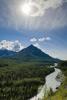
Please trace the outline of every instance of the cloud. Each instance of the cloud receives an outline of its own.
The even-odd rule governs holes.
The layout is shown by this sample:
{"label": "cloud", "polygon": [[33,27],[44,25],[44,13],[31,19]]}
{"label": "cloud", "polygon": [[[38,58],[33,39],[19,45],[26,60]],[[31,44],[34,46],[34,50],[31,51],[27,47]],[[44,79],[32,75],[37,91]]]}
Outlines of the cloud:
{"label": "cloud", "polygon": [[[55,9],[61,6],[62,4],[63,6],[63,0],[41,0],[39,3],[39,0],[35,0],[36,2],[36,3],[38,10],[37,16],[43,16],[46,11],[46,10],[50,8]],[[39,6],[38,7],[38,5],[39,5]]]}
{"label": "cloud", "polygon": [[39,38],[38,41],[41,42],[45,41],[45,40],[44,36],[43,38]]}
{"label": "cloud", "polygon": [[33,9],[31,14],[29,16],[35,17],[38,16],[43,16],[43,15],[46,11],[46,10],[50,8],[54,8],[55,9],[63,4],[63,0],[39,0],[41,1],[37,0],[33,0],[28,2],[32,7],[32,9]]}
{"label": "cloud", "polygon": [[36,47],[39,48],[40,48],[40,47],[39,43],[32,44]]}
{"label": "cloud", "polygon": [[38,41],[41,42],[48,41],[52,39],[49,37],[42,37],[44,38],[39,38]]}
{"label": "cloud", "polygon": [[14,41],[11,41],[3,40],[1,41],[0,42],[0,49],[5,49],[18,52],[19,51],[25,47],[23,46],[22,45],[18,40]]}
{"label": "cloud", "polygon": [[50,37],[46,37],[46,38],[44,39],[48,41],[52,39]]}
{"label": "cloud", "polygon": [[50,30],[62,27],[67,26],[67,0],[32,0],[33,4],[33,8],[34,10],[32,14],[35,16],[25,16],[23,12],[22,14],[20,7],[21,8],[20,6],[22,5],[23,7],[23,5],[26,0],[5,0],[7,1],[3,0],[0,0],[0,26],[7,27],[9,27],[13,28],[17,30],[21,30],[22,31],[23,29],[30,30],[40,30],[38,29],[46,30]]}
{"label": "cloud", "polygon": [[30,39],[30,42],[38,42],[36,41],[40,42],[49,41],[51,40],[51,37],[46,37],[36,38],[34,37]]}
{"label": "cloud", "polygon": [[35,38],[36,37],[30,39],[31,42],[36,42],[38,40]]}

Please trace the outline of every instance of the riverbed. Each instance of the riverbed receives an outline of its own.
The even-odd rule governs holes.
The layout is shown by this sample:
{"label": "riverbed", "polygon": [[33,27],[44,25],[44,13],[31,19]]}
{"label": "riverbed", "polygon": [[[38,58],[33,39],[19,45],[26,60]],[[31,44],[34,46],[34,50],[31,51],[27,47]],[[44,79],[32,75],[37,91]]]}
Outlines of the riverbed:
{"label": "riverbed", "polygon": [[55,89],[61,85],[61,81],[57,81],[56,79],[57,75],[62,71],[59,69],[55,68],[55,71],[52,73],[48,75],[47,75],[45,79],[46,79],[46,83],[44,84],[40,90],[39,92],[38,90],[38,94],[30,99],[31,100],[42,100],[45,94],[46,96],[47,93],[50,89],[50,87],[53,91],[54,92],[58,89]]}

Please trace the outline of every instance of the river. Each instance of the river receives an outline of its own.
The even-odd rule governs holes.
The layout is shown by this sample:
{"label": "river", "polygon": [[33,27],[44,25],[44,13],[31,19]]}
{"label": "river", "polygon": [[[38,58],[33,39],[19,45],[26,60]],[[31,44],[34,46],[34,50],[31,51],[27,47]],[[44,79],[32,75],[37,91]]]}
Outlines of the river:
{"label": "river", "polygon": [[55,89],[61,85],[61,81],[57,81],[56,78],[56,76],[62,71],[59,69],[55,68],[55,71],[52,73],[48,75],[47,75],[45,79],[46,79],[46,83],[44,84],[36,96],[33,97],[29,100],[42,100],[45,94],[46,96],[47,94],[47,93],[50,89],[50,87],[53,91],[54,92],[58,89]]}

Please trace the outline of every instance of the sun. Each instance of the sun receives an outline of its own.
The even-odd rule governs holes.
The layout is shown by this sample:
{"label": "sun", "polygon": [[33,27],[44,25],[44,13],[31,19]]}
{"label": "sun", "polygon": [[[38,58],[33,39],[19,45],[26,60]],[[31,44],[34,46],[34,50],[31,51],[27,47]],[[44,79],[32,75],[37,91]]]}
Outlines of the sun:
{"label": "sun", "polygon": [[26,2],[22,4],[20,10],[21,8],[21,14],[22,12],[24,16],[36,17],[40,16],[41,12],[42,12],[41,9],[40,5],[34,2]]}
{"label": "sun", "polygon": [[21,9],[23,13],[29,16],[31,14],[32,10],[32,5],[31,7],[30,3],[26,3],[22,5]]}

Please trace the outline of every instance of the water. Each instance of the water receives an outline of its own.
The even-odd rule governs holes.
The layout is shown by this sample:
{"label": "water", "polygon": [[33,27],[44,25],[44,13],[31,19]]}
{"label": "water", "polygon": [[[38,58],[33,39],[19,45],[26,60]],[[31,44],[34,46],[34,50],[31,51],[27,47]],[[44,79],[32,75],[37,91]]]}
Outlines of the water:
{"label": "water", "polygon": [[57,81],[56,78],[57,75],[59,75],[57,74],[61,72],[61,70],[56,68],[55,67],[55,71],[52,73],[48,75],[47,75],[45,79],[46,79],[46,82],[39,93],[35,96],[30,99],[31,100],[42,100],[45,94],[46,96],[47,93],[50,89],[50,87],[53,91],[54,92],[58,89],[55,89],[61,85],[61,81]]}

